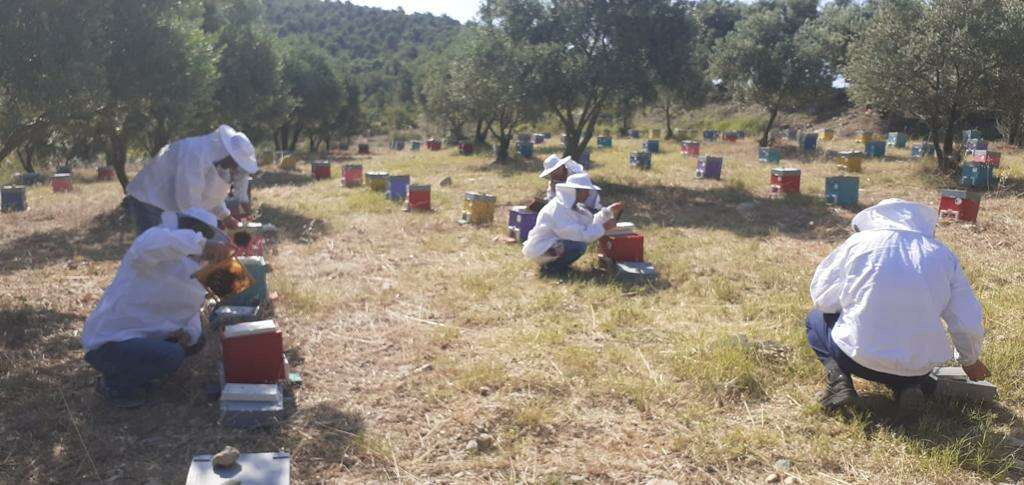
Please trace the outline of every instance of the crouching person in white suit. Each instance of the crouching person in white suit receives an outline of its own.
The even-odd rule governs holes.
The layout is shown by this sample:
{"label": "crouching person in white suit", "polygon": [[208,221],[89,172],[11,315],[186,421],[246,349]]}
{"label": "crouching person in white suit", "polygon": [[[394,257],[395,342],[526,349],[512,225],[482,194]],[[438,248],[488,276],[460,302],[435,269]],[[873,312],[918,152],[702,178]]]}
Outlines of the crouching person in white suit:
{"label": "crouching person in white suit", "polygon": [[883,384],[893,390],[903,417],[911,417],[922,410],[931,382],[928,376],[931,370],[956,356],[969,378],[980,381],[990,374],[980,359],[984,334],[982,309],[953,252],[933,237],[938,215],[934,208],[897,199],[888,199],[859,213],[853,220],[854,234],[828,256],[816,270],[810,288],[814,308],[806,320],[808,342],[827,371],[827,386],[819,401],[825,409],[832,410],[855,403],[858,398],[850,375]]}
{"label": "crouching person in white suit", "polygon": [[580,258],[586,251],[588,245],[603,236],[606,230],[616,228],[616,220],[622,209],[622,203],[616,203],[592,214],[581,205],[590,197],[591,192],[600,190],[599,186],[594,185],[586,173],[568,175],[566,182],[555,185],[556,195],[539,212],[536,223],[523,247],[523,253],[527,258],[540,264],[542,274],[551,275],[565,274],[569,269],[571,264]]}
{"label": "crouching person in white suit", "polygon": [[232,256],[232,248],[225,242],[216,242],[216,217],[205,209],[191,208],[180,214],[169,212],[162,214],[163,223],[146,231],[136,239],[128,250],[114,279],[85,323],[81,339],[87,362],[102,374],[95,389],[115,406],[129,408],[144,405],[146,389],[174,373],[181,365],[185,357],[198,351],[202,345],[202,330],[199,312],[205,300],[206,290],[192,275],[199,269],[202,261],[219,261]]}

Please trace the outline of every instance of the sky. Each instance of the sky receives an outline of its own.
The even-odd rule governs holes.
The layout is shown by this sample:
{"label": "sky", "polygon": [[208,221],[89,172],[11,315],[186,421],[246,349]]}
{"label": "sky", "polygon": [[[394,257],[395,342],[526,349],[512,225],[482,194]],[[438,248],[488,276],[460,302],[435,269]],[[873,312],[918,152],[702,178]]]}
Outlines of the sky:
{"label": "sky", "polygon": [[382,8],[392,10],[401,7],[407,13],[419,12],[440,15],[447,15],[463,23],[475,17],[480,4],[480,0],[348,0],[354,4]]}

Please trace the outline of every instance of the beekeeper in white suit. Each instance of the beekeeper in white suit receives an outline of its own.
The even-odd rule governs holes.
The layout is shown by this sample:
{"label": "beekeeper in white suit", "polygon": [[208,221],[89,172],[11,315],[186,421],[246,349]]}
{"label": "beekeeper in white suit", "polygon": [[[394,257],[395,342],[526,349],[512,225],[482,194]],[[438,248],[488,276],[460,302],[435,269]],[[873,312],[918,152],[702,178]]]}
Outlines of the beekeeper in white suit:
{"label": "beekeeper in white suit", "polygon": [[248,202],[248,187],[251,175],[257,171],[255,149],[246,135],[226,125],[222,125],[210,134],[182,139],[165,146],[157,156],[149,160],[127,187],[127,199],[128,209],[135,222],[138,234],[160,223],[160,216],[163,211],[179,212],[195,207],[204,209],[212,213],[227,227],[233,228],[238,226],[238,221],[233,218],[224,201],[232,189],[242,203]]}
{"label": "beekeeper in white suit", "polygon": [[[543,169],[539,176],[542,178],[547,178],[549,182],[545,200],[537,200],[530,206],[530,210],[539,211],[545,203],[556,197],[556,185],[565,182],[568,176],[581,173],[586,173],[584,167],[569,156],[560,158],[556,155],[552,154],[543,162]],[[603,208],[600,201],[599,191],[593,190],[582,205],[592,213],[595,213]]]}
{"label": "beekeeper in white suit", "polygon": [[86,319],[81,339],[86,361],[102,374],[96,386],[98,392],[118,407],[136,407],[143,404],[147,387],[171,375],[182,363],[186,355],[193,353],[201,346],[202,327],[199,312],[205,300],[206,290],[192,275],[200,268],[202,261],[219,261],[231,256],[232,248],[217,235],[215,215],[203,209],[191,208],[182,213],[164,212],[161,224],[146,231],[135,240],[128,250],[113,281],[105,291],[95,310]]}
{"label": "beekeeper in white suit", "polygon": [[603,236],[606,230],[616,227],[616,220],[623,207],[622,203],[616,203],[593,214],[583,207],[582,203],[588,199],[591,193],[601,189],[594,185],[586,173],[568,175],[566,182],[555,185],[556,195],[538,213],[536,223],[523,247],[523,253],[527,258],[541,264],[542,274],[562,274],[568,271],[570,265],[584,254],[589,244]]}
{"label": "beekeeper in white suit", "polygon": [[938,216],[934,208],[898,199],[888,199],[857,214],[853,220],[854,234],[828,256],[817,268],[809,288],[814,307],[806,322],[808,342],[826,368],[827,386],[819,402],[828,410],[855,403],[857,397],[850,375],[886,385],[894,391],[902,416],[911,417],[920,412],[931,383],[928,375],[932,369],[956,357],[971,380],[981,380],[988,376],[988,370],[980,358],[984,333],[982,308],[952,251],[933,237]]}

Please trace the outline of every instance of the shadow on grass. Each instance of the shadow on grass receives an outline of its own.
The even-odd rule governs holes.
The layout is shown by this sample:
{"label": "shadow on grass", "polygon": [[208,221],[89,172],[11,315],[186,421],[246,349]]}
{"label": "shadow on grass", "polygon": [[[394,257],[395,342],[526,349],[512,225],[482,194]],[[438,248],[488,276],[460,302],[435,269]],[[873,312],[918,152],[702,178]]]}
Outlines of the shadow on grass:
{"label": "shadow on grass", "polygon": [[904,436],[917,442],[923,447],[951,457],[959,468],[982,474],[993,479],[1016,481],[1024,477],[1024,471],[1016,465],[1020,457],[1021,446],[998,428],[1019,428],[1020,420],[1013,412],[997,403],[975,403],[941,399],[932,401],[923,415],[916,421],[900,420],[898,416],[896,403],[886,394],[862,394],[860,411],[865,433],[870,438],[884,429]]}
{"label": "shadow on grass", "polygon": [[622,219],[636,223],[641,227],[652,223],[663,227],[706,228],[726,230],[744,237],[764,237],[776,232],[800,239],[830,239],[848,236],[845,230],[849,223],[820,198],[801,194],[777,199],[765,195],[757,195],[739,185],[704,189],[659,185],[633,186],[597,181],[602,188],[602,199],[605,203],[624,201],[626,208]]}
{"label": "shadow on grass", "polygon": [[535,158],[523,158],[519,156],[515,156],[514,158],[504,163],[493,162],[483,165],[474,166],[470,168],[471,171],[487,173],[494,173],[503,177],[510,177],[519,175],[523,173],[539,173],[542,160]]}
{"label": "shadow on grass", "polygon": [[297,170],[295,171],[283,171],[261,172],[253,179],[252,184],[253,188],[267,188],[281,186],[301,186],[308,185],[314,182],[312,175],[307,172],[301,172]]}
{"label": "shadow on grass", "polygon": [[278,230],[278,235],[281,239],[305,243],[309,243],[317,240],[328,232],[328,226],[325,221],[308,217],[292,210],[270,204],[261,204],[259,208],[259,220],[264,223],[272,223]]}
{"label": "shadow on grass", "polygon": [[35,344],[59,332],[70,325],[78,323],[81,319],[78,315],[23,305],[17,307],[0,309],[0,347],[14,350],[24,348],[28,345]]}
{"label": "shadow on grass", "polygon": [[133,228],[122,207],[118,206],[93,218],[82,226],[77,226],[72,229],[62,229],[37,232],[9,241],[0,248],[0,273],[8,273],[30,268],[47,265],[80,257],[93,261],[119,261],[131,243],[134,236]]}

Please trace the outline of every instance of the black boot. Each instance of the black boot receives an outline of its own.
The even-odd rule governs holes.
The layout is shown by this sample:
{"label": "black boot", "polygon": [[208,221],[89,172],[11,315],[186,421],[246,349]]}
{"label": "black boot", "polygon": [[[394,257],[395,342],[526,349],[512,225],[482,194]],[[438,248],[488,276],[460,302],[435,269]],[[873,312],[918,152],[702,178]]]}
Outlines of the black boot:
{"label": "black boot", "polygon": [[826,377],[827,383],[826,388],[820,397],[819,402],[824,409],[830,411],[854,404],[858,401],[858,396],[854,388],[851,377],[843,371],[835,360],[829,359],[824,364],[827,372]]}

